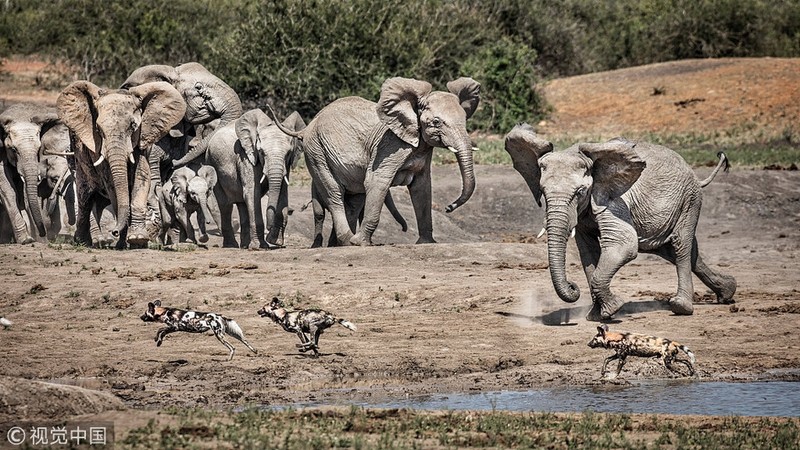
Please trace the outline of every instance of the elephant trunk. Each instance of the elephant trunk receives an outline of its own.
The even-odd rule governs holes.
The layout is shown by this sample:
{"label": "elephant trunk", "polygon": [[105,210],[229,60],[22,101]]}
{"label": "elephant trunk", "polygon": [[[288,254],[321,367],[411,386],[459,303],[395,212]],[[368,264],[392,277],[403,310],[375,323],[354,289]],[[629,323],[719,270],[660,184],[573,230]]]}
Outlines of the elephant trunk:
{"label": "elephant trunk", "polygon": [[268,167],[267,178],[269,186],[268,193],[269,198],[266,215],[266,226],[268,230],[268,234],[267,241],[272,244],[282,245],[282,240],[284,228],[284,217],[283,210],[285,206],[282,200],[285,190],[288,186],[284,187],[284,178],[286,174],[283,160],[279,158],[272,158],[268,163]]}
{"label": "elephant trunk", "polygon": [[115,192],[116,208],[115,212],[117,219],[116,225],[112,231],[113,237],[119,237],[121,232],[127,228],[130,217],[130,201],[128,171],[128,160],[126,156],[128,152],[123,150],[115,152],[109,151],[107,159],[111,169],[111,173]]}
{"label": "elephant trunk", "polygon": [[446,212],[451,212],[467,202],[474,192],[476,184],[474,175],[472,146],[468,137],[465,132],[464,135],[459,141],[459,145],[450,148],[455,152],[461,174],[462,182],[462,190],[460,196],[452,203],[446,207]]}
{"label": "elephant trunk", "polygon": [[41,206],[41,202],[38,194],[39,174],[39,168],[35,163],[25,164],[22,173],[25,184],[26,198],[27,208],[31,216],[31,218],[37,229],[40,237],[47,236],[46,228],[44,224]]}
{"label": "elephant trunk", "polygon": [[567,206],[557,207],[552,207],[548,204],[546,216],[546,226],[548,238],[548,260],[552,283],[559,297],[564,301],[570,303],[576,302],[580,296],[580,291],[577,285],[566,278],[566,250],[567,240],[570,234],[571,229],[568,208]]}
{"label": "elephant trunk", "polygon": [[[173,161],[173,166],[177,167],[185,165],[204,154],[215,131],[232,122],[243,115],[243,110],[241,101],[236,93],[233,89],[228,88],[225,93],[219,104],[215,106],[217,110],[223,111],[219,117],[220,121],[216,126],[215,130],[209,133],[203,138],[182,157],[180,159]],[[214,119],[199,123],[192,123],[195,125],[199,125],[203,123],[211,123]]]}

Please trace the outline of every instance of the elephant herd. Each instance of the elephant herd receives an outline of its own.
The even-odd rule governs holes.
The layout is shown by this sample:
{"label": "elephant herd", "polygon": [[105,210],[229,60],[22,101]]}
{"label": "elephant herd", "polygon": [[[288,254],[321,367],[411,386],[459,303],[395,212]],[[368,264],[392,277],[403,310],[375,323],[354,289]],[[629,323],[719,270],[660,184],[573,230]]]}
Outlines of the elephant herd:
{"label": "elephant herd", "polygon": [[[341,98],[324,107],[307,125],[296,111],[282,120],[257,108],[245,112],[236,91],[196,62],[177,66],[151,65],[136,69],[118,89],[101,88],[88,81],[75,81],[60,92],[55,109],[33,104],[14,104],[0,114],[0,242],[26,243],[59,235],[64,214],[78,244],[98,246],[114,242],[117,249],[146,247],[153,240],[165,244],[208,240],[206,226],[214,220],[226,246],[252,249],[282,247],[288,218],[288,177],[302,154],[310,174],[315,233],[312,246],[322,246],[322,225],[327,213],[333,221],[329,245],[370,245],[384,204],[405,230],[407,224],[394,206],[389,187],[407,185],[418,226],[418,243],[434,243],[431,190],[431,160],[435,146],[455,152],[462,181],[461,195],[445,208],[450,213],[470,199],[476,186],[471,143],[466,124],[480,102],[480,84],[468,77],[448,82],[446,91],[436,91],[428,82],[398,77],[385,80],[377,103],[358,97]],[[721,302],[732,302],[736,281],[707,267],[699,255],[695,233],[701,205],[701,191],[728,162],[723,154],[715,171],[701,182],[677,153],[660,146],[617,139],[604,143],[580,143],[558,153],[528,125],[518,125],[506,135],[505,147],[540,207],[544,198],[550,273],[556,292],[566,302],[575,302],[581,293],[565,274],[565,250],[568,237],[574,234],[594,305],[589,320],[609,319],[623,304],[610,290],[611,277],[640,251],[657,254],[676,265],[679,291],[668,303],[676,314],[692,314],[692,272],[714,291]],[[113,214],[112,226],[101,224],[104,210]],[[235,204],[239,219],[238,240],[232,217]],[[266,211],[262,211],[261,198],[268,195]]]}

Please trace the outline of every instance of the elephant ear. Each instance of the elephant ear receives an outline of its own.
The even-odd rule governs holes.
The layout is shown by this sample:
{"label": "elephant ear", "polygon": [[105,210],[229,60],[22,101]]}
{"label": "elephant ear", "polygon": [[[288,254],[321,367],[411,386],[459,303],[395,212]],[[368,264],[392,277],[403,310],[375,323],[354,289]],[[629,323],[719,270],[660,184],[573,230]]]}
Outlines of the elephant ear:
{"label": "elephant ear", "polygon": [[153,82],[130,88],[129,92],[139,99],[142,112],[142,117],[139,147],[142,151],[149,151],[150,147],[168,133],[170,129],[179,123],[185,114],[186,105],[182,97],[172,85],[166,82]]}
{"label": "elephant ear", "polygon": [[187,168],[182,168],[175,171],[170,179],[173,186],[170,193],[174,201],[185,204],[187,200],[188,177]]}
{"label": "elephant ear", "polygon": [[124,89],[129,90],[134,87],[153,82],[161,81],[170,83],[174,86],[177,81],[179,76],[175,68],[167,65],[147,65],[134,70],[121,86],[120,89]]}
{"label": "elephant ear", "polygon": [[594,202],[600,206],[607,205],[609,201],[619,197],[629,189],[639,178],[646,165],[635,150],[635,143],[622,139],[614,139],[605,143],[593,143],[579,144],[578,150],[592,160],[592,171],[593,183],[592,194]]}
{"label": "elephant ear", "polygon": [[49,112],[47,113],[39,114],[35,115],[31,118],[31,122],[36,124],[40,126],[40,137],[42,137],[52,128],[60,124],[61,122],[56,112]]}
{"label": "elephant ear", "polygon": [[[303,141],[300,139],[292,138],[292,150],[287,154],[286,161],[286,167],[291,169],[295,168],[303,151]],[[306,124],[298,112],[294,111],[281,123],[284,127],[298,132],[303,130],[306,126]]]}
{"label": "elephant ear", "polygon": [[512,158],[514,169],[518,171],[523,177],[532,193],[537,204],[541,207],[541,199],[542,193],[540,183],[541,173],[538,162],[539,158],[548,153],[553,151],[553,144],[543,139],[536,134],[532,126],[528,124],[521,124],[514,127],[505,137],[505,148]]}
{"label": "elephant ear", "polygon": [[94,126],[97,116],[96,102],[101,94],[101,89],[89,81],[77,81],[72,83],[63,90],[57,100],[57,108],[58,116],[65,125],[72,130],[79,139],[91,152],[96,153],[101,145],[101,139]]}
{"label": "elephant ear", "polygon": [[248,111],[235,121],[235,130],[237,136],[249,162],[254,166],[263,161],[263,157],[258,150],[260,141],[259,133],[258,132],[259,128],[271,125],[273,122],[264,112],[259,109],[253,109]]}
{"label": "elephant ear", "polygon": [[418,113],[420,100],[431,92],[432,87],[429,83],[413,79],[396,77],[388,79],[383,83],[377,109],[380,120],[396,135],[405,142],[415,147],[419,146],[420,132]]}
{"label": "elephant ear", "polygon": [[205,179],[209,189],[209,192],[213,190],[217,182],[217,175],[216,171],[213,166],[204,165],[198,170],[197,175]]}
{"label": "elephant ear", "polygon": [[471,78],[465,77],[461,77],[446,84],[449,91],[457,96],[462,107],[465,110],[467,119],[469,119],[477,109],[480,99],[480,84]]}

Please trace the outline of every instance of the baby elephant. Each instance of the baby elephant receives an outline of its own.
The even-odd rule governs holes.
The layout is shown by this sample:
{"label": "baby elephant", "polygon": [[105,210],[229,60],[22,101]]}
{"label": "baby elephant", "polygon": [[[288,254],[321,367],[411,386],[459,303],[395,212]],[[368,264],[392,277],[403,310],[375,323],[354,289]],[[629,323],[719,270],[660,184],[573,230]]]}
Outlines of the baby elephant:
{"label": "baby elephant", "polygon": [[300,352],[313,351],[315,357],[319,357],[318,346],[319,338],[323,331],[337,323],[352,331],[356,331],[356,326],[346,320],[337,318],[332,313],[319,309],[310,309],[287,311],[282,302],[275,296],[271,302],[257,312],[262,317],[268,317],[281,326],[285,331],[296,333],[301,340],[301,344],[296,344]]}
{"label": "baby elephant", "polygon": [[[672,372],[678,372],[672,365],[673,360],[682,363],[689,369],[689,375],[695,375],[694,363],[695,355],[685,346],[665,338],[656,337],[632,333],[609,332],[606,324],[597,327],[598,333],[587,345],[592,348],[601,348],[614,349],[616,353],[605,359],[600,375],[605,376],[607,365],[612,360],[619,359],[616,373],[612,378],[616,378],[624,366],[627,356],[652,357],[660,357],[665,367]],[[689,359],[678,358],[681,352],[687,355]]]}
{"label": "baby elephant", "polygon": [[194,227],[191,222],[191,215],[197,213],[197,220],[200,230],[199,242],[204,243],[208,241],[206,226],[211,223],[212,213],[207,202],[213,194],[213,189],[217,182],[217,175],[215,169],[210,166],[201,166],[196,172],[187,166],[175,170],[172,176],[163,184],[159,197],[162,219],[161,239],[162,243],[167,244],[167,236],[173,245],[187,240],[197,243]]}

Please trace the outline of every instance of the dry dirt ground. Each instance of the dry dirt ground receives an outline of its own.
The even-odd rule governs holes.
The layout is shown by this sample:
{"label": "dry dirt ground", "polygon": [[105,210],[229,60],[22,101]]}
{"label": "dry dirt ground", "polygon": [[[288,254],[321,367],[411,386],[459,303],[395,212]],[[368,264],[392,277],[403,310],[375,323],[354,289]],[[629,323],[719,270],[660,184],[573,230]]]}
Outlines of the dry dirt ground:
{"label": "dry dirt ground", "polygon": [[[0,333],[3,354],[0,374],[0,423],[24,419],[56,418],[120,408],[161,409],[170,406],[223,407],[317,401],[331,403],[443,392],[462,392],[600,383],[600,365],[609,352],[586,347],[597,326],[583,318],[591,302],[574,245],[568,255],[568,274],[584,293],[576,305],[561,303],[551,286],[544,239],[536,239],[543,216],[519,175],[508,166],[477,166],[478,188],[469,203],[447,215],[442,209],[459,194],[460,183],[456,167],[448,164],[434,169],[434,232],[439,244],[415,246],[416,229],[408,196],[398,189],[394,196],[412,228],[405,234],[385,213],[372,248],[309,248],[313,223],[311,209],[301,210],[309,198],[308,187],[293,187],[289,198],[296,212],[290,218],[286,249],[257,252],[219,248],[221,237],[213,235],[208,247],[189,251],[112,251],[43,244],[0,246],[0,313],[15,323]],[[716,305],[696,278],[697,301],[694,316],[674,316],[658,300],[676,290],[675,268],[654,257],[643,255],[619,271],[611,287],[631,301],[610,326],[617,329],[668,337],[688,345],[696,355],[701,380],[800,379],[800,315],[800,171],[736,170],[721,175],[705,189],[698,239],[706,261],[737,278],[736,305]],[[153,341],[158,325],[139,320],[148,302],[157,298],[170,306],[217,312],[235,319],[259,354],[254,355],[235,340],[236,356],[228,362],[225,348],[211,336],[175,333],[158,349]],[[314,359],[296,352],[297,338],[256,315],[256,310],[276,295],[297,307],[323,307],[356,324],[358,332],[332,327],[321,339],[322,358]],[[622,375],[626,380],[671,378],[656,360],[630,360]],[[631,76],[623,70],[620,81],[611,74],[600,74],[599,85],[624,83]],[[78,386],[51,396],[53,387],[19,379]],[[783,108],[797,122],[800,100]],[[785,91],[797,96],[797,69]],[[578,77],[574,97],[582,99],[590,94],[578,89],[586,78]],[[556,114],[552,124],[573,122]],[[700,178],[708,175],[710,168],[697,168]],[[614,124],[591,123],[598,131]]]}

